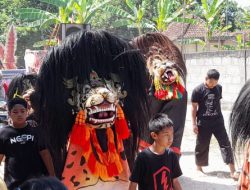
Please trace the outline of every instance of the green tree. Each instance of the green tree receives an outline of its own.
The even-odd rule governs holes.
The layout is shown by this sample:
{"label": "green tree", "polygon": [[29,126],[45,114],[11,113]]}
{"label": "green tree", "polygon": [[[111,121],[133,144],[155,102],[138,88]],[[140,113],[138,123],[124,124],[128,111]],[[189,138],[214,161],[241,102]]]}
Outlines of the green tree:
{"label": "green tree", "polygon": [[236,30],[240,30],[244,28],[244,10],[238,6],[237,2],[233,1],[229,1],[227,0],[224,7],[222,11],[223,19],[222,25],[225,26],[230,25],[232,26],[229,30],[232,32]]}
{"label": "green tree", "polygon": [[112,24],[113,27],[120,27],[124,26],[137,28],[140,35],[141,33],[142,35],[142,29],[145,28],[154,28],[154,23],[144,17],[145,13],[146,13],[146,9],[148,6],[150,1],[148,0],[142,0],[142,2],[138,5],[135,0],[125,0],[126,8],[127,9],[117,7],[112,5],[104,6],[104,10],[118,16],[119,18],[115,21]]}
{"label": "green tree", "polygon": [[53,6],[59,11],[53,13],[51,12],[40,9],[34,8],[24,8],[19,10],[19,15],[22,20],[27,22],[25,26],[34,27],[38,27],[38,26],[42,29],[49,27],[49,26],[61,23],[79,23],[83,24],[86,23],[90,23],[91,19],[94,17],[95,13],[111,0],[105,0],[100,3],[97,3],[97,1],[91,0],[41,0],[39,1]]}
{"label": "green tree", "polygon": [[150,28],[159,31],[163,31],[167,29],[168,24],[174,21],[179,22],[183,22],[194,23],[194,20],[186,18],[182,18],[185,11],[192,7],[194,3],[193,0],[178,0],[180,1],[172,0],[161,0],[155,1],[143,0],[139,2],[135,0],[125,0],[126,7],[119,8],[111,5],[105,6],[105,10],[114,14],[120,16],[118,20],[113,23],[113,26],[116,27],[125,26],[138,28],[139,33],[141,34],[143,28]]}
{"label": "green tree", "polygon": [[22,20],[22,26],[27,27],[37,28],[44,33],[47,37],[33,45],[37,47],[54,45],[57,43],[57,39],[56,39],[60,23],[71,23],[84,24],[91,23],[91,21],[94,17],[98,10],[99,10],[106,4],[112,0],[105,0],[101,2],[94,0],[38,0],[45,4],[49,7],[54,7],[53,11],[36,8],[23,8],[18,11],[19,18]]}
{"label": "green tree", "polygon": [[244,14],[244,18],[245,24],[247,28],[250,28],[250,11],[245,11]]}
{"label": "green tree", "polygon": [[217,30],[224,31],[228,29],[229,27],[230,26],[226,26],[222,28],[220,24],[221,24],[221,13],[225,5],[225,2],[227,1],[217,0],[201,0],[202,16],[204,17],[206,30],[206,35],[204,36],[206,45],[207,45],[207,50],[210,50],[210,41],[214,32]]}
{"label": "green tree", "polygon": [[[221,14],[221,24],[224,26],[231,25],[232,27],[228,30],[232,32],[236,30],[241,30],[243,26],[243,21],[244,11],[240,6],[239,8],[238,3],[232,0],[225,0],[224,2],[224,6],[222,7]],[[202,3],[201,0],[195,0],[198,2],[196,7],[194,11],[194,14],[199,17],[205,20],[203,13]],[[208,3],[211,4],[211,0],[209,0]]]}
{"label": "green tree", "polygon": [[6,40],[6,38],[9,26],[13,24],[14,25],[16,26],[17,34],[17,44],[16,53],[15,55],[17,59],[17,66],[24,66],[24,62],[23,58],[25,49],[32,47],[33,41],[31,40],[35,39],[40,40],[41,38],[41,32],[36,30],[37,29],[23,28],[17,27],[20,23],[20,19],[17,19],[18,11],[17,6],[18,8],[33,7],[37,7],[43,9],[52,10],[52,8],[50,7],[45,6],[44,4],[40,3],[35,0],[0,0],[0,10],[1,8],[0,15],[0,42],[4,44],[5,44]]}
{"label": "green tree", "polygon": [[[12,24],[14,25],[18,25],[18,20],[16,19],[17,15],[17,7],[24,7],[30,4],[29,1],[25,0],[1,0],[0,3],[0,38],[0,42],[4,42],[5,40],[5,35],[9,26]],[[23,32],[25,33],[25,29]]]}
{"label": "green tree", "polygon": [[193,23],[195,22],[193,19],[185,18],[184,19],[183,14],[195,4],[194,1],[191,0],[179,1],[179,6],[177,7],[176,5],[177,1],[175,0],[158,0],[157,5],[156,14],[154,18],[152,19],[155,21],[157,30],[160,31],[165,31],[170,23],[174,21],[177,22]]}

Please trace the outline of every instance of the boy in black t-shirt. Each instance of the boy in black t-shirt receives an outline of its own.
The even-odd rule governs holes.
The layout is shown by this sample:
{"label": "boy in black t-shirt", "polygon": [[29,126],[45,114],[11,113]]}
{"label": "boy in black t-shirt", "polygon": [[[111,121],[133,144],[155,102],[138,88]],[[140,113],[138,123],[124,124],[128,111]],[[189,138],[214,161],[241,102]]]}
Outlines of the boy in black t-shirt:
{"label": "boy in black t-shirt", "polygon": [[9,115],[12,121],[12,126],[7,126],[0,129],[0,164],[5,155],[4,179],[7,185],[9,190],[13,190],[19,185],[28,179],[33,177],[37,177],[45,174],[44,167],[45,166],[50,176],[55,176],[54,169],[50,153],[46,147],[41,134],[38,134],[38,127],[32,127],[26,123],[27,113],[27,103],[24,99],[18,98],[14,98],[8,102]]}
{"label": "boy in black t-shirt", "polygon": [[222,97],[222,86],[218,84],[220,74],[216,69],[212,69],[207,72],[205,83],[203,83],[198,86],[193,90],[191,99],[192,103],[192,124],[194,133],[198,135],[197,136],[195,151],[195,157],[197,168],[197,170],[203,172],[202,166],[208,166],[209,145],[213,133],[216,138],[219,144],[224,162],[229,165],[232,178],[238,178],[237,173],[235,173],[235,169],[231,146],[225,129],[223,116],[221,111],[220,100]]}
{"label": "boy in black t-shirt", "polygon": [[173,141],[173,124],[166,114],[158,113],[150,120],[149,125],[150,135],[154,142],[149,148],[143,150],[142,152],[138,153],[132,173],[130,179],[130,183],[129,190],[136,190],[137,185],[139,186],[139,190],[173,190],[180,190],[182,189],[178,179],[182,174],[176,154],[169,149]]}

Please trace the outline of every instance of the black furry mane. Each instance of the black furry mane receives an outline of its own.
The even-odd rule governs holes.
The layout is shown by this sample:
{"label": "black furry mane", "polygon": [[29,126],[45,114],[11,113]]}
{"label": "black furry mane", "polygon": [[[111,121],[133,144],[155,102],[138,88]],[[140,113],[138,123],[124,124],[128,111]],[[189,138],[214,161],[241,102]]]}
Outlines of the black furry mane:
{"label": "black furry mane", "polygon": [[40,99],[38,114],[40,118],[40,125],[46,129],[47,133],[47,137],[50,143],[50,147],[56,164],[57,171],[59,175],[63,165],[63,160],[61,157],[61,153],[65,148],[75,117],[72,113],[72,107],[66,102],[70,92],[65,88],[63,81],[64,77],[68,79],[78,77],[78,83],[82,83],[89,78],[91,71],[94,70],[100,77],[110,79],[110,73],[114,73],[119,76],[124,90],[129,93],[124,102],[124,109],[127,120],[129,121],[130,127],[133,133],[131,143],[127,143],[131,145],[130,152],[133,158],[137,146],[138,138],[142,133],[143,129],[147,124],[146,116],[147,112],[146,93],[146,83],[147,79],[145,63],[143,57],[126,42],[104,31],[84,31],[71,36],[65,40],[61,46],[52,48],[46,57],[39,73],[36,91],[39,95]]}
{"label": "black furry mane", "polygon": [[242,88],[233,106],[232,112],[230,116],[230,129],[232,141],[232,146],[234,150],[244,148],[248,143],[250,139],[250,80],[248,80]]}

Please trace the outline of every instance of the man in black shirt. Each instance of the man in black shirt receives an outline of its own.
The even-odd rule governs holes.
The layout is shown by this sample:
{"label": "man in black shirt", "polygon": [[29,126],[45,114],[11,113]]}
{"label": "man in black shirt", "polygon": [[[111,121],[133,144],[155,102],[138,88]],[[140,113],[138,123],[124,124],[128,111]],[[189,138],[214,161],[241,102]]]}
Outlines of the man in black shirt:
{"label": "man in black shirt", "polygon": [[212,135],[213,134],[216,138],[219,144],[223,159],[225,163],[229,165],[230,169],[231,177],[236,178],[235,168],[232,153],[231,145],[229,141],[228,136],[225,129],[223,116],[221,111],[220,100],[222,97],[222,86],[218,84],[220,74],[216,69],[212,69],[207,72],[205,83],[203,83],[198,86],[193,90],[191,99],[192,103],[192,124],[194,133],[198,135],[197,136],[195,151],[195,156],[197,169],[203,173],[202,166],[207,166],[208,162],[209,146]]}
{"label": "man in black shirt", "polygon": [[130,178],[131,184],[130,182],[129,190],[136,190],[137,185],[139,186],[139,190],[176,190],[182,190],[181,186],[177,178],[182,175],[182,172],[176,154],[169,149],[173,141],[173,125],[172,121],[168,118],[166,114],[158,113],[150,120],[149,125],[150,135],[154,142],[150,147],[143,150],[142,152],[138,153],[132,173]]}
{"label": "man in black shirt", "polygon": [[[42,138],[42,134],[38,134],[38,127],[32,127],[26,122],[27,114],[27,103],[24,99],[18,98],[14,98],[8,102],[9,115],[12,120],[12,125],[4,127],[0,129],[0,164],[4,156],[6,157],[5,163],[4,174],[4,179],[7,185],[9,190],[13,190],[19,185],[29,178],[36,177],[43,175],[47,173],[52,176],[55,175],[52,161],[51,156]],[[48,171],[45,171],[45,166]]]}

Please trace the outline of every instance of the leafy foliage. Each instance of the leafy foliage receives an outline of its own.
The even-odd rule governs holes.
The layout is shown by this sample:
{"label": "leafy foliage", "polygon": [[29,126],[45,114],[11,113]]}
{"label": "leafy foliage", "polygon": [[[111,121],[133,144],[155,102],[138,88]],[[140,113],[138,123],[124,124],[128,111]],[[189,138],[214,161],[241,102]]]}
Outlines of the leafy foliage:
{"label": "leafy foliage", "polygon": [[250,11],[246,11],[244,12],[245,24],[248,29],[249,27],[250,29]]}
{"label": "leafy foliage", "polygon": [[[109,29],[113,27],[118,27],[122,26],[129,27],[136,27],[142,33],[145,28],[152,28],[152,30],[165,31],[170,23],[175,22],[195,23],[196,21],[185,17],[188,15],[196,15],[205,20],[208,31],[207,40],[210,38],[213,31],[223,31],[226,29],[233,31],[248,28],[250,28],[250,13],[245,11],[237,6],[237,3],[231,1],[209,0],[155,0],[157,1],[148,0],[62,0],[0,0],[0,6],[1,10],[0,15],[0,42],[5,43],[6,39],[4,34],[7,32],[7,28],[12,24],[19,26],[21,25],[25,27],[17,27],[18,37],[19,41],[17,49],[17,55],[23,57],[23,53],[27,46],[31,48],[35,41],[46,40],[51,34],[56,23],[67,22],[83,23],[87,22],[91,24],[92,28],[103,29]],[[35,43],[35,47],[38,48],[43,45],[45,41]],[[34,28],[29,28],[25,26],[31,26]]]}
{"label": "leafy foliage", "polygon": [[210,0],[212,1],[206,0],[201,0],[201,3],[202,15],[204,18],[206,30],[206,35],[204,36],[206,45],[207,45],[207,50],[211,49],[210,48],[210,41],[214,32],[217,31],[218,31],[222,32],[227,30],[231,27],[230,25],[223,27],[221,24],[221,20],[222,14],[221,16],[222,11],[225,6],[226,1],[218,0]]}
{"label": "leafy foliage", "polygon": [[[48,35],[49,37],[39,44],[47,44],[44,42],[48,42],[47,45],[48,46],[52,44],[50,40],[55,41],[57,36],[57,32],[54,33],[53,31],[58,31],[58,24],[63,23],[69,23],[86,24],[90,23],[91,19],[94,17],[98,10],[102,10],[100,9],[112,0],[103,0],[102,2],[98,2],[93,0],[39,0],[39,1],[47,4],[47,5],[55,7],[58,10],[55,12],[50,12],[45,10],[34,8],[23,8],[19,10],[18,14],[20,19],[23,21],[22,26],[31,27],[38,27],[42,31],[46,30],[50,31]],[[39,47],[36,43],[34,47]]]}
{"label": "leafy foliage", "polygon": [[182,22],[193,23],[194,21],[193,19],[185,18],[183,16],[186,11],[187,10],[191,8],[195,3],[194,1],[190,0],[185,1],[180,4],[180,2],[178,6],[176,6],[176,1],[174,0],[158,0],[157,5],[157,9],[156,14],[153,20],[156,22],[156,27],[158,31],[162,31],[166,30],[168,25],[172,22]]}
{"label": "leafy foliage", "polygon": [[224,26],[229,25],[233,26],[228,30],[232,32],[236,30],[240,30],[244,28],[244,10],[238,6],[238,4],[236,2],[232,1],[233,2],[226,3],[222,11],[222,23],[220,23]]}
{"label": "leafy foliage", "polygon": [[149,4],[149,0],[142,0],[141,4],[137,5],[135,1],[136,0],[125,0],[125,4],[126,4],[128,10],[123,9],[112,5],[108,5],[104,6],[104,10],[120,17],[120,19],[118,19],[114,22],[112,24],[113,27],[120,27],[124,26],[137,28],[139,32],[139,34],[142,34],[142,29],[145,28],[150,28],[155,29],[154,23],[148,19],[147,20],[144,16],[146,12],[146,8]]}
{"label": "leafy foliage", "polygon": [[9,26],[13,25],[12,24],[16,26],[17,36],[18,41],[16,50],[17,66],[23,66],[24,64],[24,60],[23,58],[25,49],[28,47],[31,48],[30,44],[34,43],[38,38],[39,41],[43,37],[43,33],[33,28],[21,27],[23,28],[17,27],[19,26],[21,22],[17,15],[18,15],[18,11],[20,8],[31,7],[35,7],[44,10],[54,11],[53,7],[45,5],[42,3],[36,0],[1,0],[0,3],[0,10],[1,8],[0,15],[0,43],[1,43],[5,44],[6,40],[6,34],[8,31]]}
{"label": "leafy foliage", "polygon": [[40,26],[40,29],[43,29],[59,23],[78,23],[82,24],[89,23],[90,21],[94,16],[96,12],[100,9],[106,4],[110,2],[112,0],[106,0],[97,3],[96,1],[88,0],[67,0],[69,1],[61,0],[40,0],[41,2],[46,3],[53,6],[58,10],[56,13],[52,13],[48,11],[43,10],[34,8],[23,8],[19,10],[19,14],[18,14],[21,20],[26,21],[27,21],[27,26],[32,27],[36,27]]}

